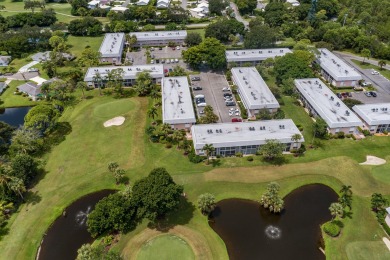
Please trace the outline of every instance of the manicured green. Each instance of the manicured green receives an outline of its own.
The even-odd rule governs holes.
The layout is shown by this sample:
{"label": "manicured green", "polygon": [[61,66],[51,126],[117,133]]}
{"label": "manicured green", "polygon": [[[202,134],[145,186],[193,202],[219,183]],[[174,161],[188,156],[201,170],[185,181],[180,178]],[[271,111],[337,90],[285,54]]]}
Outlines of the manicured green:
{"label": "manicured green", "polygon": [[149,241],[143,245],[140,251],[137,256],[137,260],[188,260],[195,259],[194,253],[186,241],[174,235],[161,235]]}
{"label": "manicured green", "polygon": [[[343,220],[344,226],[338,238],[325,238],[327,259],[348,259],[350,244],[361,241],[373,241],[378,243],[366,243],[366,247],[354,247],[352,251],[357,255],[376,250],[384,233],[370,209],[370,195],[375,192],[390,195],[389,184],[380,180],[375,172],[376,167],[358,165],[369,154],[385,158],[389,153],[390,138],[382,137],[371,137],[358,141],[343,139],[323,141],[323,147],[315,150],[309,149],[303,157],[287,156],[287,164],[279,166],[269,165],[261,160],[260,156],[254,156],[252,163],[243,158],[224,158],[208,165],[190,163],[176,147],[167,150],[164,145],[151,143],[145,133],[145,127],[153,121],[147,117],[146,112],[152,104],[147,98],[134,98],[118,99],[108,96],[100,96],[97,90],[85,92],[88,99],[82,100],[75,106],[67,108],[60,120],[70,124],[71,130],[63,142],[54,147],[44,158],[46,172],[27,196],[28,203],[21,206],[18,213],[13,215],[8,226],[10,231],[0,242],[1,254],[0,259],[33,259],[45,231],[66,206],[81,196],[105,188],[124,188],[116,183],[107,169],[107,164],[111,161],[115,161],[126,170],[126,175],[131,183],[147,175],[154,167],[165,167],[177,184],[183,185],[188,203],[181,204],[179,210],[168,217],[168,224],[185,226],[201,233],[210,248],[213,259],[228,259],[226,247],[222,240],[209,226],[207,220],[196,207],[198,196],[207,192],[213,193],[217,201],[227,198],[244,198],[258,200],[269,182],[276,181],[280,184],[280,193],[282,197],[298,187],[309,183],[323,183],[338,191],[343,184],[351,185],[353,193],[352,219],[347,218]],[[311,120],[307,113],[289,97],[283,97],[282,108],[288,117],[304,127],[303,134],[307,142],[311,142],[310,126]],[[120,251],[125,247],[128,241],[145,228],[147,223],[145,221],[133,231],[123,235],[114,249]],[[106,120],[119,115],[125,116],[126,120],[123,125],[104,128],[103,124]]]}
{"label": "manicured green", "polygon": [[101,44],[104,36],[92,37],[81,37],[73,36],[69,35],[67,39],[67,43],[70,47],[69,51],[74,55],[77,57],[80,57],[82,52],[86,47],[90,47],[94,50],[98,51]]}
{"label": "manicured green", "polygon": [[[378,179],[380,181],[390,185],[390,163],[386,163],[386,164],[378,166],[374,166],[372,169],[373,174],[374,178]],[[386,157],[387,161],[389,161],[390,157]]]}
{"label": "manicured green", "polygon": [[201,36],[203,40],[205,37],[205,29],[189,29],[188,28],[187,33],[192,33],[190,32],[195,33],[199,33]]}
{"label": "manicured green", "polygon": [[351,59],[351,61],[352,61],[361,68],[364,69],[372,69],[377,71],[385,77],[390,80],[390,71],[386,69],[381,70],[381,68],[380,67],[369,63],[364,63],[363,65],[362,61],[354,60],[356,59]]}
{"label": "manicured green", "polygon": [[0,107],[15,107],[30,106],[35,105],[39,102],[31,101],[30,101],[28,97],[24,97],[21,95],[15,95],[14,93],[16,90],[17,86],[19,86],[25,83],[25,81],[22,81],[15,80],[11,81],[7,89],[1,94],[0,99],[0,100],[4,103],[0,104]]}
{"label": "manicured green", "polygon": [[348,244],[346,248],[348,259],[359,260],[368,260],[366,259],[375,260],[384,260],[389,259],[389,251],[385,245],[382,241],[359,241]]}

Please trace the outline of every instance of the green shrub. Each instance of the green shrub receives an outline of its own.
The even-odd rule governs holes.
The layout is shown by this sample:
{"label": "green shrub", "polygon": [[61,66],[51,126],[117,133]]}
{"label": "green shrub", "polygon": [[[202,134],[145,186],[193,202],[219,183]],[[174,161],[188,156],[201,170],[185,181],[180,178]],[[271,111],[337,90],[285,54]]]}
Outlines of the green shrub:
{"label": "green shrub", "polygon": [[165,147],[169,149],[172,148],[172,144],[170,143],[166,143]]}
{"label": "green shrub", "polygon": [[340,233],[341,229],[340,228],[337,224],[332,221],[328,222],[323,225],[323,231],[327,234],[332,237],[337,237]]}
{"label": "green shrub", "polygon": [[342,132],[338,132],[337,134],[337,138],[340,139],[344,139],[345,137],[345,133],[341,131]]}
{"label": "green shrub", "polygon": [[234,155],[237,157],[243,157],[243,154],[240,152],[239,152]]}
{"label": "green shrub", "polygon": [[364,136],[370,136],[371,134],[369,130],[363,130],[362,132]]}
{"label": "green shrub", "polygon": [[196,155],[194,151],[191,151],[188,155],[189,161],[193,163],[198,163],[202,162],[205,158],[205,157],[197,155]]}
{"label": "green shrub", "polygon": [[388,131],[383,131],[383,134],[388,135]]}
{"label": "green shrub", "polygon": [[290,153],[294,153],[292,154],[297,153],[297,149],[290,149]]}
{"label": "green shrub", "polygon": [[249,156],[246,158],[248,162],[249,160],[250,162],[254,160],[255,159],[251,156]]}

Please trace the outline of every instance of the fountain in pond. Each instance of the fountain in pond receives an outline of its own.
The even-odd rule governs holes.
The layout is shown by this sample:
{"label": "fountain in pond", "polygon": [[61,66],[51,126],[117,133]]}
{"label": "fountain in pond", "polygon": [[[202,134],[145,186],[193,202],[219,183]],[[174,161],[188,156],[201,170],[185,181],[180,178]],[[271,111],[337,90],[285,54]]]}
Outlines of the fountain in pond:
{"label": "fountain in pond", "polygon": [[85,211],[79,211],[76,216],[76,221],[80,226],[84,225],[91,210],[91,206],[88,206],[87,210]]}
{"label": "fountain in pond", "polygon": [[281,236],[281,229],[277,227],[270,225],[268,226],[267,226],[265,230],[265,234],[266,234],[268,238],[273,239],[279,239]]}

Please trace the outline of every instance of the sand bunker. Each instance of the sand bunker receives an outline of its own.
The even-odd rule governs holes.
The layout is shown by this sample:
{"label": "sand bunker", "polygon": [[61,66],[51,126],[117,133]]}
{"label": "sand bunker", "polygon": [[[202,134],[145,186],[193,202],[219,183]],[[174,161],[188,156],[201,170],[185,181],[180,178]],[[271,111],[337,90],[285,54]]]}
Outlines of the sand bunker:
{"label": "sand bunker", "polygon": [[389,250],[390,252],[390,242],[388,238],[384,237],[382,238],[384,243],[385,243]]}
{"label": "sand bunker", "polygon": [[386,163],[386,160],[373,156],[367,155],[366,160],[365,162],[359,164],[362,165],[381,165]]}
{"label": "sand bunker", "polygon": [[123,124],[125,120],[126,119],[122,116],[118,116],[120,117],[116,117],[106,121],[103,125],[105,126],[103,127],[118,126],[119,126]]}

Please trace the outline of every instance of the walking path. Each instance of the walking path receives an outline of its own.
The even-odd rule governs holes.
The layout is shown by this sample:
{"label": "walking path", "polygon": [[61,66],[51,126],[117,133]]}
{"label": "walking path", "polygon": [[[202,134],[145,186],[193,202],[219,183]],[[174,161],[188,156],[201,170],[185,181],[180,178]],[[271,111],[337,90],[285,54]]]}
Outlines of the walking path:
{"label": "walking path", "polygon": [[230,6],[233,10],[234,11],[236,20],[238,20],[238,21],[243,23],[246,29],[247,28],[249,27],[249,22],[248,22],[242,18],[235,3],[231,2],[230,1]]}
{"label": "walking path", "polygon": [[388,238],[384,237],[382,239],[385,244],[389,250],[390,252],[390,240]]}
{"label": "walking path", "polygon": [[[365,59],[362,57],[349,53],[341,52],[337,51],[333,51],[337,54],[341,56],[348,57],[359,61],[363,61],[363,59],[365,63],[368,63],[373,65],[378,66],[378,60],[374,59]],[[385,64],[387,65],[383,66],[384,69],[390,70],[390,66],[389,64]]]}
{"label": "walking path", "polygon": [[23,73],[28,72],[28,69],[33,66],[39,63],[39,61],[33,61],[25,65],[18,70],[19,73]]}

